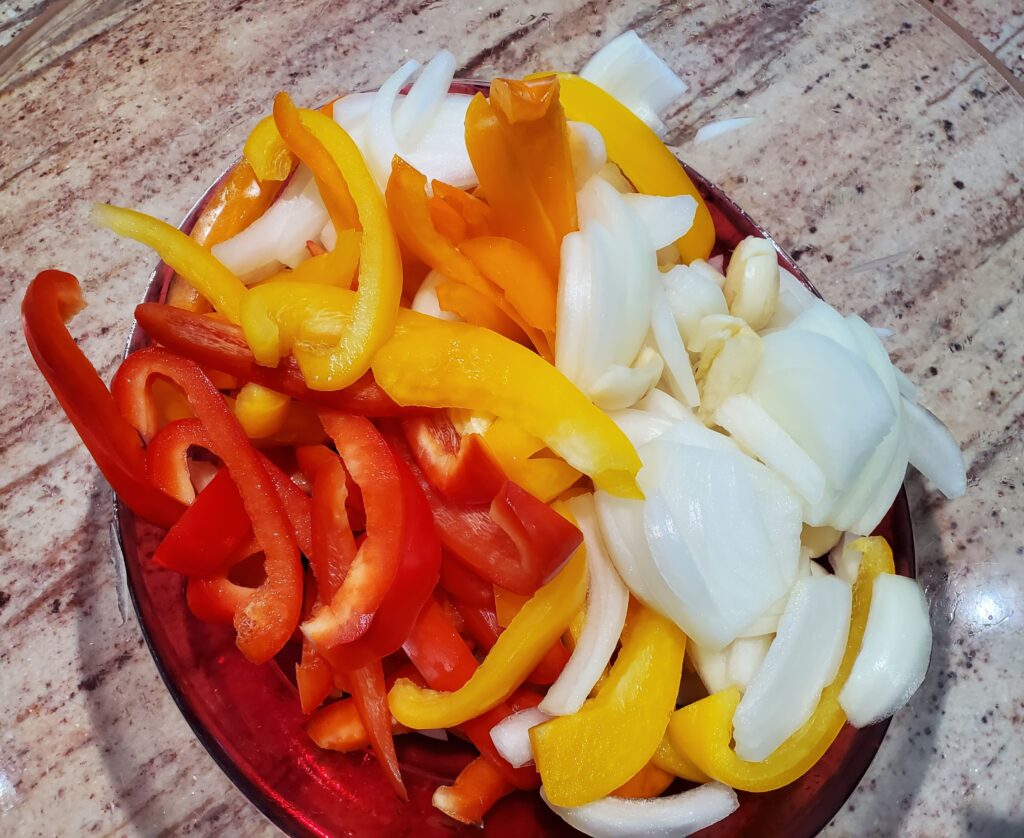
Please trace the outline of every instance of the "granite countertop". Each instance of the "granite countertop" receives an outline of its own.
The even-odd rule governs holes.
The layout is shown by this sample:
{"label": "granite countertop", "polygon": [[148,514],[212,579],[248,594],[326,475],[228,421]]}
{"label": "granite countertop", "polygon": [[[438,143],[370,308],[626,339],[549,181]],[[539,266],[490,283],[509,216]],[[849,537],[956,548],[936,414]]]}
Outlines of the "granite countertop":
{"label": "granite countertop", "polygon": [[[84,350],[108,378],[125,344],[130,306],[139,298],[154,260],[143,250],[90,227],[89,203],[105,199],[176,221],[229,161],[279,88],[310,104],[380,82],[407,57],[427,58],[440,45],[454,49],[466,76],[485,77],[543,67],[574,67],[617,32],[636,27],[684,78],[691,90],[669,119],[671,144],[774,233],[832,302],[894,332],[889,350],[963,445],[970,467],[967,497],[950,504],[909,477],[920,574],[930,601],[936,643],[928,679],[896,719],[861,786],[828,828],[827,835],[1024,835],[1024,199],[1024,6],[999,0],[650,3],[518,2],[218,2],[13,0],[0,10],[0,102],[6,126],[0,136],[0,323],[8,350],[0,363],[0,830],[4,835],[270,835],[275,833],[200,747],[161,683],[133,615],[120,606],[110,540],[110,493],[31,362],[20,332],[18,305],[30,276],[53,265],[79,274],[89,305],[72,326]],[[758,122],[717,142],[693,147],[694,131],[709,120],[754,115]]]}

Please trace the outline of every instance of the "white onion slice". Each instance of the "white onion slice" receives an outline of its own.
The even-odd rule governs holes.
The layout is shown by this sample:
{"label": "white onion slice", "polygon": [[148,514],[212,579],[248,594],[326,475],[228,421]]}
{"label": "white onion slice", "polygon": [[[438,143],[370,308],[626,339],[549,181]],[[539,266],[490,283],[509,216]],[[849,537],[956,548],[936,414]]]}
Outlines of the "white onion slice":
{"label": "white onion slice", "polygon": [[829,552],[829,563],[835,575],[852,585],[854,584],[858,575],[860,563],[863,555],[860,550],[852,549],[849,545],[862,536],[849,532],[844,532],[840,540]]}
{"label": "white onion slice", "polygon": [[309,257],[305,242],[317,239],[329,216],[321,199],[311,171],[305,165],[300,165],[273,204],[246,228],[231,238],[212,247],[212,253],[231,271],[244,279],[255,275],[269,265],[279,262],[293,268]]}
{"label": "white onion slice", "polygon": [[696,212],[697,203],[690,195],[669,196],[669,197],[630,193],[622,196],[622,200],[630,207],[646,230],[651,242],[656,249],[667,247],[684,235],[691,229]]}
{"label": "white onion slice", "polygon": [[692,421],[696,424],[697,420],[692,411],[672,396],[662,390],[656,388],[650,391],[643,399],[636,403],[635,408],[674,421]]}
{"label": "white onion slice", "polygon": [[772,640],[768,633],[751,637],[738,637],[728,648],[728,656],[727,673],[730,681],[745,690],[753,680],[760,668],[769,650]]}
{"label": "white onion slice", "polygon": [[589,576],[588,594],[583,628],[573,652],[558,678],[550,687],[538,709],[550,715],[569,715],[580,709],[614,653],[625,621],[629,597],[628,592],[608,557],[597,524],[594,502],[592,495],[583,495],[569,501],[568,505],[584,538]]}
{"label": "white onion slice", "polygon": [[902,370],[894,366],[893,369],[897,381],[900,394],[907,400],[913,403],[917,404],[917,390],[916,386]]}
{"label": "white onion slice", "polygon": [[691,641],[687,646],[687,651],[702,682],[709,694],[722,691],[734,685],[729,672],[729,647],[715,651],[710,650]]}
{"label": "white onion slice", "polygon": [[407,153],[415,148],[423,138],[439,110],[447,94],[457,67],[456,59],[450,51],[441,48],[425,66],[417,79],[395,110],[393,120],[394,132],[400,149]]}
{"label": "white onion slice", "polygon": [[795,586],[779,624],[777,634],[760,669],[745,693],[734,715],[734,736],[737,754],[750,762],[764,760],[808,719],[817,705],[822,689],[835,679],[845,646],[849,629],[851,609],[851,586],[834,576],[802,578]]}
{"label": "white onion slice", "polygon": [[922,590],[915,580],[890,574],[881,574],[874,580],[868,618],[861,647],[848,680],[839,697],[839,702],[851,723],[856,727],[864,727],[891,716],[906,704],[924,680],[931,653],[932,636],[928,607]]}
{"label": "white onion slice", "polygon": [[588,394],[597,406],[606,411],[628,408],[641,399],[655,386],[662,376],[664,364],[660,355],[649,347],[643,347],[632,366],[612,365],[589,387]]}
{"label": "white onion slice", "polygon": [[688,350],[695,351],[693,345],[701,320],[710,315],[728,315],[728,309],[725,297],[719,284],[710,276],[712,272],[681,265],[662,273],[660,279],[666,291],[669,304],[678,329]]}
{"label": "white onion slice", "polygon": [[821,499],[825,488],[825,478],[820,468],[762,408],[748,396],[741,394],[726,399],[716,412],[714,419],[716,423],[729,432],[738,443],[785,479],[806,502],[814,504]]}
{"label": "white onion slice", "polygon": [[699,144],[713,140],[723,135],[740,129],[756,121],[755,117],[740,117],[720,120],[705,124],[699,128],[693,140],[694,144]]}
{"label": "white onion slice", "polygon": [[665,375],[671,394],[689,407],[697,407],[700,403],[700,398],[687,352],[673,316],[664,288],[659,284],[654,286],[654,291],[651,315],[651,328],[656,346],[665,363]]}
{"label": "white onion slice", "polygon": [[[862,358],[830,339],[815,333],[789,328],[765,336],[762,341],[763,353],[761,363],[748,390],[749,395],[766,411],[821,468],[830,484],[840,490],[848,489],[898,417],[879,378]],[[807,519],[813,525],[831,522]]]}
{"label": "white onion slice", "polygon": [[533,755],[529,732],[531,728],[548,721],[551,717],[534,706],[509,715],[490,730],[490,739],[500,755],[515,768],[519,768],[533,761]]}
{"label": "white onion slice", "polygon": [[593,838],[678,838],[692,834],[726,818],[739,807],[739,800],[734,790],[720,783],[712,782],[671,796],[648,799],[628,799],[608,797],[577,807],[569,808],[556,806],[550,803],[542,786],[541,795],[547,805],[570,826]]}
{"label": "white onion slice", "polygon": [[411,310],[440,319],[455,322],[461,320],[454,312],[445,311],[440,308],[437,292],[438,285],[446,281],[446,276],[432,269],[424,279],[416,293],[411,306]]}
{"label": "white onion slice", "polygon": [[610,412],[609,415],[630,441],[637,448],[659,437],[673,426],[673,421],[651,412],[628,408],[623,410]]}
{"label": "white onion slice", "polygon": [[580,73],[583,78],[599,86],[621,102],[661,135],[666,128],[658,116],[661,112],[680,98],[687,91],[687,86],[647,44],[642,41],[635,31],[629,30],[620,35],[600,50],[585,64]]}
{"label": "white onion slice", "polygon": [[588,123],[573,121],[568,122],[570,152],[571,156],[576,190],[581,189],[591,177],[599,173],[607,162],[607,152],[603,137],[597,129]]}
{"label": "white onion slice", "polygon": [[665,613],[671,603],[651,558],[644,531],[644,501],[620,498],[597,490],[594,497],[600,531],[609,555],[620,576],[635,596],[661,613]]}
{"label": "white onion slice", "polygon": [[578,382],[582,371],[582,354],[586,346],[592,293],[592,268],[588,243],[582,232],[571,232],[563,238],[560,251],[560,271],[556,304],[556,321],[555,354],[556,367],[571,381]]}
{"label": "white onion slice", "polygon": [[391,173],[393,157],[400,152],[394,126],[394,112],[399,91],[405,86],[420,67],[419,61],[410,60],[385,81],[376,94],[366,119],[366,147],[360,149],[371,172],[379,188],[383,193]]}
{"label": "white onion slice", "polygon": [[962,452],[946,427],[929,411],[903,397],[903,408],[908,427],[910,463],[930,481],[949,499],[961,497],[966,491],[966,466]]}
{"label": "white onion slice", "polygon": [[819,300],[799,279],[780,265],[779,270],[779,295],[774,316],[760,333],[764,334],[788,326],[800,314]]}

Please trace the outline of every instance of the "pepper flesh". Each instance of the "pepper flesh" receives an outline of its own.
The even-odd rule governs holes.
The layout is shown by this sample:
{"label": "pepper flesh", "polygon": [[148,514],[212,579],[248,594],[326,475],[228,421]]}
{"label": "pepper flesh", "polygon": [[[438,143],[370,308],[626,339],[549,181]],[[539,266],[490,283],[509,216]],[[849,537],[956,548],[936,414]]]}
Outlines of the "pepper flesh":
{"label": "pepper flesh", "polygon": [[636,611],[611,671],[595,697],[587,701],[577,713],[553,719],[531,729],[530,734],[536,764],[549,800],[559,806],[579,806],[608,795],[624,784],[647,764],[658,749],[675,704],[682,667],[686,638],[675,624],[644,606]]}
{"label": "pepper flesh", "polygon": [[89,361],[70,335],[65,324],[85,305],[77,278],[62,271],[48,270],[40,273],[29,285],[22,304],[22,316],[26,340],[35,362],[101,471],[117,495],[134,513],[158,526],[169,527],[183,514],[184,505],[151,484],[146,477],[146,458],[137,432],[120,413],[114,399]]}
{"label": "pepper flesh", "polygon": [[845,651],[835,680],[823,690],[817,709],[803,726],[762,762],[749,762],[738,757],[730,746],[733,716],[740,699],[739,690],[735,687],[714,694],[675,712],[669,725],[669,735],[674,748],[711,777],[737,789],[755,792],[771,791],[793,782],[814,766],[836,739],[846,720],[838,699],[859,652],[869,612],[874,581],[881,573],[895,573],[891,549],[883,537],[860,538],[850,546],[863,554],[854,589],[850,631]]}
{"label": "pepper flesh", "polygon": [[511,695],[526,679],[548,652],[552,645],[565,630],[575,613],[584,604],[587,584],[586,558],[582,551],[578,551],[551,582],[540,588],[501,635],[480,666],[463,686],[452,692],[443,692],[421,688],[407,680],[398,680],[388,696],[393,715],[401,724],[418,729],[454,727],[494,708]]}
{"label": "pepper flesh", "polygon": [[248,381],[235,396],[235,414],[249,438],[264,438],[272,435],[282,427],[287,416],[291,400],[289,396]]}
{"label": "pepper flesh", "polygon": [[690,195],[698,204],[692,227],[676,244],[685,263],[709,257],[715,242],[715,228],[707,205],[677,158],[651,129],[627,108],[598,86],[576,75],[559,72],[560,97],[568,119],[588,123],[601,132],[609,159],[616,163],[638,191],[645,194],[663,196]]}
{"label": "pepper flesh", "polygon": [[423,317],[409,323],[410,328],[399,329],[374,357],[372,368],[377,382],[398,404],[483,410],[515,422],[527,433],[538,438],[573,467],[591,476],[597,488],[622,497],[642,498],[635,477],[641,464],[635,449],[615,423],[594,405],[560,371],[523,347],[480,328]]}
{"label": "pepper flesh", "polygon": [[[402,291],[402,264],[398,246],[385,204],[358,148],[350,137],[336,122],[319,112],[295,109],[285,94],[279,94],[275,104],[275,119],[287,144],[312,169],[336,229],[348,228],[346,199],[353,204],[362,230],[358,284],[350,321],[332,346],[310,346],[301,342],[292,349],[309,387],[316,390],[338,390],[350,385],[367,371],[372,355],[387,339],[394,327]],[[254,309],[249,318],[275,321],[280,298],[253,297],[250,293],[244,306]]]}
{"label": "pepper flesh", "polygon": [[550,503],[580,479],[581,473],[557,457],[535,456],[545,448],[544,442],[523,432],[514,422],[500,418],[490,424],[483,435],[483,443],[511,480],[545,503]]}

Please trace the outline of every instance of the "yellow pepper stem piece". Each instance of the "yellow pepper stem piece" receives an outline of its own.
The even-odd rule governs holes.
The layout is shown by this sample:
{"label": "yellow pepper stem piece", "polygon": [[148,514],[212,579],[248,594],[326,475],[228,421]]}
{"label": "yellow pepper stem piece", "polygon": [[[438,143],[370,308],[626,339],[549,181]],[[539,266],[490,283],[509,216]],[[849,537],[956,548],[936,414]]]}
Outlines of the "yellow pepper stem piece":
{"label": "yellow pepper stem piece", "polygon": [[97,224],[107,227],[119,235],[139,241],[155,250],[162,260],[180,275],[211,303],[215,309],[232,323],[239,324],[241,303],[246,291],[245,285],[208,250],[184,233],[167,223],[137,211],[98,203],[93,209],[93,219]]}
{"label": "yellow pepper stem piece", "polygon": [[558,73],[561,92],[561,101],[568,119],[589,123],[599,131],[604,139],[609,159],[616,163],[638,191],[645,194],[665,196],[690,195],[697,201],[697,209],[692,228],[676,243],[682,258],[687,263],[708,257],[715,242],[715,231],[710,213],[700,194],[676,157],[650,128],[626,107],[599,87],[574,74]]}
{"label": "yellow pepper stem piece", "polygon": [[248,437],[258,439],[268,437],[278,432],[287,418],[291,401],[290,397],[249,381],[240,389],[235,400],[235,414]]}
{"label": "yellow pepper stem piece", "polygon": [[736,789],[754,792],[772,791],[793,782],[815,765],[835,740],[846,720],[838,699],[860,650],[869,612],[874,580],[882,573],[895,573],[891,549],[883,537],[859,538],[852,546],[863,554],[853,593],[851,625],[846,648],[835,680],[823,691],[817,708],[809,720],[762,762],[747,762],[736,755],[731,746],[733,716],[740,699],[739,690],[735,687],[719,692],[675,712],[669,725],[669,737],[676,750],[709,776]]}
{"label": "yellow pepper stem piece", "polygon": [[615,423],[587,399],[562,373],[529,350],[487,330],[463,324],[424,318],[416,320],[416,329],[398,330],[374,357],[372,368],[377,382],[398,404],[483,410],[513,421],[527,433],[542,439],[548,447],[576,469],[591,476],[598,488],[622,497],[642,498],[635,479],[641,463],[632,445]]}
{"label": "yellow pepper stem piece", "polygon": [[[365,373],[374,354],[390,336],[395,326],[402,289],[402,265],[398,246],[383,199],[355,143],[339,125],[320,112],[295,109],[286,94],[279,94],[275,104],[275,120],[288,146],[312,170],[336,227],[339,231],[352,227],[349,206],[354,205],[362,231],[360,246],[358,287],[348,324],[335,345],[312,348],[296,344],[294,354],[311,389],[334,390],[348,386]],[[249,319],[264,326],[276,317],[273,308],[258,309],[258,301],[247,301]],[[275,362],[270,351],[259,352],[252,346],[259,363]]]}
{"label": "yellow pepper stem piece", "polygon": [[553,719],[529,730],[535,759],[548,798],[553,805],[572,807],[583,805],[610,794],[639,772],[657,751],[675,704],[681,674],[686,638],[673,622],[644,607],[637,614],[628,637],[624,641],[607,679],[595,697],[587,701],[577,713]]}
{"label": "yellow pepper stem piece", "polygon": [[525,680],[568,626],[573,616],[585,601],[588,579],[584,550],[578,550],[557,575],[537,591],[512,620],[468,682],[454,692],[441,692],[419,687],[408,679],[399,679],[389,694],[389,703],[392,714],[400,723],[415,729],[448,728],[457,726],[495,707],[512,694]]}

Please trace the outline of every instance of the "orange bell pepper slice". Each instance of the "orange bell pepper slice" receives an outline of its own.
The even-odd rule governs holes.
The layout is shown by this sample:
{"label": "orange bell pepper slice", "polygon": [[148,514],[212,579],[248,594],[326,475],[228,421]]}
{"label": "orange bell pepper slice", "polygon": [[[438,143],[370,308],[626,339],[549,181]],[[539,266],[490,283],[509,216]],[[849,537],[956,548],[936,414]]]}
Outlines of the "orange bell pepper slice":
{"label": "orange bell pepper slice", "polygon": [[431,187],[435,198],[443,202],[457,212],[466,225],[466,236],[471,238],[494,235],[496,225],[493,211],[488,204],[476,196],[470,194],[466,191],[438,180],[432,180]]}
{"label": "orange bell pepper slice", "polygon": [[467,322],[487,328],[518,343],[526,344],[530,341],[521,328],[485,295],[462,283],[447,280],[437,286],[436,291],[439,306],[442,310],[454,313]]}

